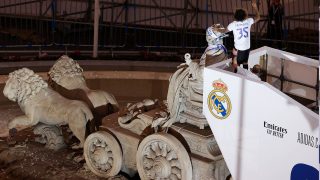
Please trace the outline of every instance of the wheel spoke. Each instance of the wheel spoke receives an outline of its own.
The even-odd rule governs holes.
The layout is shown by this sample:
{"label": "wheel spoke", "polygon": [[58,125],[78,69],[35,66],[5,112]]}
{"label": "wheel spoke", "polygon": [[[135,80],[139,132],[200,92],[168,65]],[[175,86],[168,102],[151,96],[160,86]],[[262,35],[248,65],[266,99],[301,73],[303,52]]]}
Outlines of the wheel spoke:
{"label": "wheel spoke", "polygon": [[175,152],[173,151],[171,151],[167,154],[166,159],[169,161],[173,159],[177,159],[177,156]]}
{"label": "wheel spoke", "polygon": [[104,151],[107,152],[111,150],[109,146],[107,144],[104,148]]}
{"label": "wheel spoke", "polygon": [[103,171],[107,171],[110,165],[107,165],[107,163],[105,164],[100,164],[99,166],[102,172]]}
{"label": "wheel spoke", "polygon": [[152,169],[148,170],[146,170],[146,174],[150,179],[154,179],[155,177],[155,171]]}
{"label": "wheel spoke", "polygon": [[105,171],[107,171],[107,170],[111,169],[112,166],[108,163],[106,163],[104,167],[105,167]]}
{"label": "wheel spoke", "polygon": [[111,164],[113,164],[113,158],[111,157],[110,156],[107,162]]}
{"label": "wheel spoke", "polygon": [[151,145],[152,150],[155,152],[156,156],[160,156],[161,153],[160,148],[158,142],[153,142]]}
{"label": "wheel spoke", "polygon": [[101,147],[101,140],[99,139],[97,139],[96,147],[97,145],[97,147]]}
{"label": "wheel spoke", "polygon": [[178,167],[179,169],[180,165],[180,164],[178,160],[173,159],[173,160],[170,161],[171,168],[172,167]]}
{"label": "wheel spoke", "polygon": [[178,180],[179,179],[177,175],[173,174],[171,174],[169,178],[171,180]]}
{"label": "wheel spoke", "polygon": [[108,157],[113,157],[112,152],[110,151],[108,151],[107,154]]}
{"label": "wheel spoke", "polygon": [[100,168],[98,163],[93,159],[92,158],[92,163],[98,170]]}
{"label": "wheel spoke", "polygon": [[148,146],[145,151],[145,154],[144,154],[147,158],[151,159],[155,159],[156,155],[155,153],[151,148],[151,146]]}
{"label": "wheel spoke", "polygon": [[106,146],[106,144],[103,140],[103,142],[101,142],[100,146],[103,148],[107,147]]}
{"label": "wheel spoke", "polygon": [[144,158],[143,163],[143,164],[146,169],[151,169],[153,167],[154,161],[152,159]]}
{"label": "wheel spoke", "polygon": [[181,178],[181,170],[176,167],[173,167],[171,170],[172,173],[176,175],[180,180]]}
{"label": "wheel spoke", "polygon": [[92,144],[89,146],[89,150],[92,154],[95,150],[94,144]]}
{"label": "wheel spoke", "polygon": [[168,152],[167,151],[167,145],[163,143],[162,142],[160,147],[161,149],[161,155],[162,157],[166,157]]}
{"label": "wheel spoke", "polygon": [[98,139],[96,138],[93,139],[93,144],[96,146],[98,142]]}

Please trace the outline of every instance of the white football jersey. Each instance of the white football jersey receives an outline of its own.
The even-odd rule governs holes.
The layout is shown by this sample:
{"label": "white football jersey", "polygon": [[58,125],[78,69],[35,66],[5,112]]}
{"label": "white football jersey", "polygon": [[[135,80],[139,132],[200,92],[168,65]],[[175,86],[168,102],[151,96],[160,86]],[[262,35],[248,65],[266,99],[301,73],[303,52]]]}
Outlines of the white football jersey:
{"label": "white football jersey", "polygon": [[252,18],[247,18],[246,20],[242,21],[234,21],[228,25],[227,29],[230,31],[233,31],[235,47],[238,50],[245,50],[250,49],[250,32],[251,26],[254,22],[254,19]]}

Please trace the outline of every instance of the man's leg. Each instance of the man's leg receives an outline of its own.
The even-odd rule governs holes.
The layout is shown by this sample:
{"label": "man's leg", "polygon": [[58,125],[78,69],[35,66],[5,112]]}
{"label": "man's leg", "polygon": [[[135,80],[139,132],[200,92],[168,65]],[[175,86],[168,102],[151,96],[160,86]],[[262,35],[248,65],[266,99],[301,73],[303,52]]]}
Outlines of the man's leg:
{"label": "man's leg", "polygon": [[246,62],[243,63],[243,68],[248,70],[248,63]]}
{"label": "man's leg", "polygon": [[238,65],[237,60],[238,62],[237,57],[238,52],[234,47],[232,53],[233,53],[232,64],[233,69],[234,73],[237,73],[237,67]]}
{"label": "man's leg", "polygon": [[238,65],[243,64],[243,68],[246,69],[248,69],[248,64],[249,50],[246,50],[242,51],[238,50],[238,52],[237,61]]}
{"label": "man's leg", "polygon": [[243,51],[243,68],[248,70],[248,61],[249,57],[250,49]]}

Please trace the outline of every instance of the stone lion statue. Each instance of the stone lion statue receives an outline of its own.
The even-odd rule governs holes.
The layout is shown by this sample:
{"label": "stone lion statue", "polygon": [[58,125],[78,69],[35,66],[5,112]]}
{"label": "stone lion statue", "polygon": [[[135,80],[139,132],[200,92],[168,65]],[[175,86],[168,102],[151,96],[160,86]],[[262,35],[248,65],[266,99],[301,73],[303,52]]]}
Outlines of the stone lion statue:
{"label": "stone lion statue", "polygon": [[83,74],[83,70],[77,62],[71,58],[65,55],[63,55],[57,60],[48,73],[49,77],[49,83],[53,89],[69,99],[72,99],[84,101],[89,106],[92,111],[94,115],[94,119],[96,130],[101,124],[101,119],[107,115],[117,111],[119,107],[115,97],[111,94],[101,90],[93,90],[88,88],[85,78]]}
{"label": "stone lion statue", "polygon": [[40,123],[39,122],[50,125],[61,125],[68,124],[71,130],[80,141],[81,148],[85,140],[86,128],[87,122],[93,119],[93,115],[87,105],[81,101],[71,100],[65,98],[56,92],[49,88],[47,83],[38,75],[31,70],[26,68],[23,68],[10,73],[2,94],[10,100],[18,103],[21,109],[25,114],[25,115],[14,118],[8,125],[9,130],[15,128],[20,130]]}

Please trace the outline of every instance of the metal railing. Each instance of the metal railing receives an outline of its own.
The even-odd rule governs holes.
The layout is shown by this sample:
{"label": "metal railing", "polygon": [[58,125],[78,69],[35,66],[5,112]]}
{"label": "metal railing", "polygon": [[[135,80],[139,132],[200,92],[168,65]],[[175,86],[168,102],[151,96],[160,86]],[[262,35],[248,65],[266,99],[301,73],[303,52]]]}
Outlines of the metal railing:
{"label": "metal railing", "polygon": [[[205,29],[216,22],[226,26],[233,21],[233,10],[241,7],[247,9],[250,16],[254,16],[250,1],[240,0],[179,0],[175,1],[169,0],[100,0],[100,14],[98,31],[99,37],[98,43],[100,52],[113,50],[158,51],[170,52],[177,51],[187,51],[202,52],[206,45],[205,38]],[[94,27],[94,0],[7,0],[0,2],[0,52],[6,52],[19,49],[28,50],[34,49],[38,50],[77,49],[92,51]],[[311,57],[318,57],[318,20],[319,12],[314,0],[299,1],[281,0],[285,10],[283,21],[283,39],[271,39],[267,37],[268,19],[268,6],[270,0],[258,1],[262,20],[252,28],[252,49],[265,45],[276,46],[278,40],[285,50]],[[231,49],[234,41],[229,37],[225,42],[226,46]]]}

